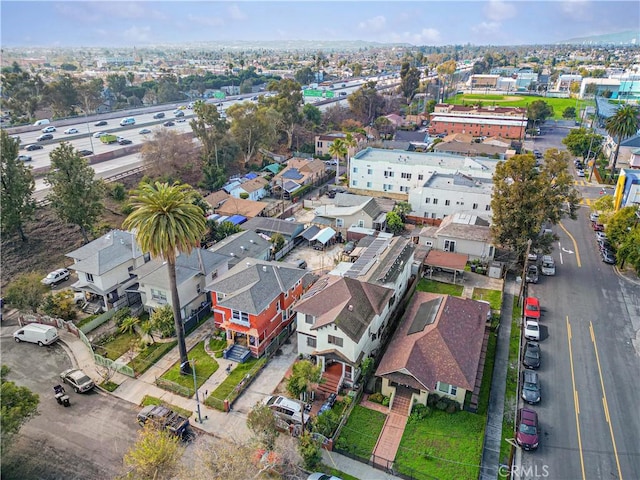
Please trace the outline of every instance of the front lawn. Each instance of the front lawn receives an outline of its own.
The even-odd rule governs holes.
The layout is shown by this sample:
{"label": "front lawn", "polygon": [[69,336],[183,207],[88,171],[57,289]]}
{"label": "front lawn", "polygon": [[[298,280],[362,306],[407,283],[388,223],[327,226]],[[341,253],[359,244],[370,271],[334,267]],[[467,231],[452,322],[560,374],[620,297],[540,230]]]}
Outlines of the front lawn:
{"label": "front lawn", "polygon": [[464,479],[475,480],[479,477],[485,421],[485,416],[462,411],[451,414],[434,409],[427,417],[421,420],[410,420],[407,424],[395,460],[394,469],[406,475],[424,474],[418,478]]}
{"label": "front lawn", "polygon": [[463,290],[463,285],[457,285],[440,282],[423,278],[419,282],[416,288],[418,291],[422,291],[439,294],[448,294],[454,296],[461,297]]}
{"label": "front lawn", "polygon": [[135,347],[139,339],[138,334],[127,332],[125,333],[119,333],[109,339],[110,340],[100,345],[96,352],[101,355],[112,360],[116,360],[134,347]]}
{"label": "front lawn", "polygon": [[501,310],[502,292],[498,290],[494,290],[479,288],[474,288],[472,298],[475,300],[481,300],[488,301],[492,310]]}
{"label": "front lawn", "polygon": [[137,376],[143,373],[168,352],[176,346],[177,342],[176,340],[165,343],[153,343],[144,348],[141,352],[128,363],[128,366],[132,368]]}
{"label": "front lawn", "polygon": [[375,447],[377,441],[386,419],[386,414],[357,405],[353,409],[347,422],[342,429],[336,444],[337,448],[347,451],[357,456],[365,461],[368,461]]}
{"label": "front lawn", "polygon": [[[204,342],[200,342],[188,352],[188,357],[191,362],[192,369],[195,363],[195,372],[197,388],[199,388],[212,374],[216,372],[219,367],[218,363],[206,353],[204,346]],[[176,392],[180,394],[184,393],[189,397],[195,394],[194,389],[194,381],[192,375],[182,375],[180,372],[180,362],[178,361],[167,371],[163,374],[160,378],[178,385],[185,389]]]}
{"label": "front lawn", "polygon": [[158,398],[146,394],[141,403],[142,407],[150,405],[161,405],[166,407],[179,414],[188,418],[192,416],[193,412],[167,403]]}
{"label": "front lawn", "polygon": [[251,370],[255,368],[256,370],[266,363],[267,358],[263,356],[259,359],[251,358],[242,364],[237,364],[231,371],[226,378],[210,395],[205,401],[206,404],[214,408],[220,408],[220,401],[228,398],[231,393],[244,381]]}

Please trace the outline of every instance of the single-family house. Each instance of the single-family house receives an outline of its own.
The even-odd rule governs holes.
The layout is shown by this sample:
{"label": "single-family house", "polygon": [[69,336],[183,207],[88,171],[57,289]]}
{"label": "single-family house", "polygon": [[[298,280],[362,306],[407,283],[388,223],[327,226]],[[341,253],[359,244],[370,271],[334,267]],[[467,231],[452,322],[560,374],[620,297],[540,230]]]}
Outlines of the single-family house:
{"label": "single-family house", "polygon": [[227,200],[232,197],[225,191],[221,189],[211,193],[204,198],[205,202],[214,210],[218,208]]}
{"label": "single-family house", "polygon": [[246,195],[246,199],[258,201],[268,195],[265,187],[268,185],[268,181],[262,177],[250,173],[251,178],[245,177],[231,181],[222,188],[232,197],[241,199]]}
{"label": "single-family house", "polygon": [[342,233],[345,237],[347,229],[353,226],[365,228],[370,228],[378,230],[384,230],[386,223],[386,212],[380,206],[375,198],[367,196],[357,195],[343,193],[339,193],[335,196],[333,204],[327,204],[320,206],[315,209],[315,217],[312,223],[324,226],[329,226]]}
{"label": "single-family house", "polygon": [[[637,134],[633,136],[622,140],[618,153],[617,168],[630,166],[630,163],[633,158],[633,152],[639,148],[640,148],[640,135]],[[612,165],[618,140],[619,139],[607,135],[603,147],[604,154],[609,158],[609,164]]]}
{"label": "single-family house", "polygon": [[272,192],[276,195],[284,194],[285,198],[289,198],[291,194],[303,186],[316,184],[326,175],[326,166],[321,160],[315,159],[308,159],[293,157],[287,161],[286,167],[281,171],[275,175],[271,181],[271,186]]}
{"label": "single-family house", "polygon": [[[200,248],[194,248],[190,254],[180,253],[176,258],[176,280],[181,311],[183,320],[199,309],[203,303],[208,303],[208,298],[205,288],[207,283],[227,272],[229,259],[227,256],[216,253]],[[167,305],[173,305],[173,299],[170,287],[168,265],[162,258],[155,258],[134,270],[139,282],[137,290],[141,295],[146,311],[152,313],[154,309]]]}
{"label": "single-family house", "polygon": [[408,401],[409,409],[415,403],[426,404],[428,395],[434,393],[454,399],[462,408],[467,390],[477,396],[484,365],[482,351],[486,337],[486,323],[491,309],[487,303],[445,295],[423,292],[415,292],[397,329],[376,371],[376,375],[382,379],[382,394],[391,397],[390,407],[401,398]]}
{"label": "single-family house", "polygon": [[229,236],[208,248],[209,251],[229,257],[229,269],[247,258],[252,258],[260,260],[270,260],[272,244],[267,240],[253,230],[239,232]]}
{"label": "single-family house", "polygon": [[265,237],[262,238],[271,239],[276,234],[282,235],[285,240],[285,243],[293,242],[304,230],[304,225],[297,222],[292,222],[276,218],[268,217],[253,217],[241,225],[242,230],[251,230]]}
{"label": "single-family house", "polygon": [[223,275],[209,282],[206,289],[210,293],[215,324],[226,332],[226,336],[229,347],[225,354],[231,358],[246,359],[249,355],[258,358],[267,353],[273,352],[289,335],[295,326],[292,306],[299,299],[303,292],[303,281],[306,271],[287,263],[271,262],[246,258],[246,261],[240,262]]}
{"label": "single-family house", "polygon": [[257,201],[246,199],[231,197],[214,210],[218,214],[224,216],[241,215],[247,218],[259,217],[269,206],[268,202]]}
{"label": "single-family house", "polygon": [[[329,150],[331,146],[336,139],[340,139],[344,140],[346,134],[342,132],[334,132],[332,133],[317,135],[315,138],[315,154],[319,156],[329,155]],[[352,133],[352,136],[356,143],[356,146],[348,147],[347,150],[347,155],[350,157],[360,150],[367,140],[366,136],[360,133]],[[373,128],[370,134],[374,137],[377,137],[377,132],[373,134]],[[366,133],[369,135],[370,131]]]}
{"label": "single-family house", "polygon": [[78,280],[73,287],[85,293],[86,298],[100,298],[96,304],[96,312],[101,306],[104,310],[117,309],[126,306],[140,304],[140,295],[130,290],[139,282],[134,270],[150,261],[150,255],[141,251],[132,232],[117,230],[113,230],[89,243],[67,254],[74,262],[69,268],[77,272]]}

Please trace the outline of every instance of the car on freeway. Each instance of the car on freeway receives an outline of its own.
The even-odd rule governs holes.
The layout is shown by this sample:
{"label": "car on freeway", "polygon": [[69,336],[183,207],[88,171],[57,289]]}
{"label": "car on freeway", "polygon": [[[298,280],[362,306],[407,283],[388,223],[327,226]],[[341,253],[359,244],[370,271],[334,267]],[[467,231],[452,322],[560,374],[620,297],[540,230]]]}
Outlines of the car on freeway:
{"label": "car on freeway", "polygon": [[540,304],[539,299],[535,297],[526,297],[524,305],[524,318],[530,318],[534,320],[539,320],[541,315]]}
{"label": "car on freeway", "polygon": [[96,132],[92,135],[94,139],[95,138],[100,138],[101,136],[108,135],[108,133],[103,131],[100,131]]}
{"label": "car on freeway", "polygon": [[177,123],[182,123],[186,122],[186,119],[184,118],[178,118],[174,121]]}
{"label": "car on freeway", "polygon": [[526,450],[533,450],[538,448],[539,440],[539,432],[538,417],[536,412],[527,408],[521,408],[518,412],[516,440],[519,446]]}
{"label": "car on freeway", "polygon": [[69,280],[70,276],[70,272],[66,269],[62,268],[51,272],[44,278],[41,281],[42,284],[49,286],[53,286],[65,281]]}
{"label": "car on freeway", "polygon": [[339,95],[342,96],[347,96],[347,92],[340,92]]}
{"label": "car on freeway", "polygon": [[578,177],[585,177],[585,173],[583,169],[577,169],[577,173],[576,171]]}
{"label": "car on freeway", "polygon": [[539,377],[538,373],[532,370],[526,369],[523,372],[522,387],[522,391],[521,396],[524,401],[530,404],[534,404],[540,402],[541,398],[541,389]]}
{"label": "car on freeway", "polygon": [[174,116],[177,117],[184,117],[185,114],[183,110],[175,110],[173,113]]}
{"label": "car on freeway", "polygon": [[602,252],[601,250],[601,255],[603,262],[612,265],[616,264],[616,258],[614,252],[610,250],[603,250]]}
{"label": "car on freeway", "polygon": [[46,127],[41,130],[43,134],[44,133],[52,133],[56,131],[56,128],[53,126],[49,126],[47,127]]}
{"label": "car on freeway", "polygon": [[97,127],[104,126],[108,125],[108,122],[103,120],[101,121],[99,121],[93,124]]}
{"label": "car on freeway", "polygon": [[539,322],[532,320],[525,320],[525,326],[524,335],[526,339],[530,340],[534,340],[536,341],[540,340],[540,331]]}
{"label": "car on freeway", "polygon": [[85,149],[80,149],[82,150],[78,150],[78,152],[81,156],[85,157],[88,156],[93,155],[93,151]]}
{"label": "car on freeway", "polygon": [[60,378],[66,383],[70,385],[76,393],[84,393],[93,389],[95,385],[94,381],[80,369],[73,368],[64,371],[60,374]]}
{"label": "car on freeway", "polygon": [[121,145],[128,145],[133,143],[130,139],[126,139],[125,138],[118,140],[118,144]]}
{"label": "car on freeway", "polygon": [[536,369],[540,367],[541,359],[541,354],[539,344],[535,342],[528,341],[525,345],[525,350],[523,360],[523,364],[528,368]]}
{"label": "car on freeway", "polygon": [[42,145],[34,144],[30,144],[32,145],[27,145],[25,148],[26,151],[31,151],[36,150],[43,149],[43,147]]}
{"label": "car on freeway", "polygon": [[80,131],[76,128],[69,128],[63,131],[64,134],[78,134],[79,132]]}
{"label": "car on freeway", "polygon": [[40,135],[36,140],[39,142],[42,141],[51,140],[54,138],[52,134],[50,133]]}
{"label": "car on freeway", "polygon": [[165,117],[165,113],[163,112],[159,112],[153,115],[153,119],[161,119]]}
{"label": "car on freeway", "polygon": [[175,125],[176,124],[172,121],[167,121],[163,123],[163,126],[166,127],[170,127]]}
{"label": "car on freeway", "polygon": [[153,132],[149,129],[147,128],[143,128],[139,130],[138,133],[144,135],[152,133]]}
{"label": "car on freeway", "polygon": [[32,157],[28,155],[20,155],[17,157],[18,161],[29,162],[27,161],[32,161]]}

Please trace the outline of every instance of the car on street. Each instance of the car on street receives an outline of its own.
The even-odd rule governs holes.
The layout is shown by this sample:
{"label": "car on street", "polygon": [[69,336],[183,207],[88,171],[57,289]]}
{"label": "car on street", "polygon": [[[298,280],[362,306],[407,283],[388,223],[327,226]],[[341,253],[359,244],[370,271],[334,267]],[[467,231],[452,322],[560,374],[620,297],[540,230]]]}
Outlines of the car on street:
{"label": "car on street", "polygon": [[597,222],[599,218],[599,213],[595,212],[592,212],[589,218],[591,222]]}
{"label": "car on street", "polygon": [[152,133],[152,131],[151,130],[147,128],[143,128],[138,131],[138,133],[144,135]]}
{"label": "car on street", "polygon": [[62,268],[51,272],[43,279],[41,281],[42,284],[50,286],[53,286],[65,281],[69,280],[70,276],[70,272],[66,269]]}
{"label": "car on street", "polygon": [[52,133],[56,131],[56,128],[53,126],[49,126],[47,127],[46,127],[41,130],[43,134],[44,133]]}
{"label": "car on street", "polygon": [[524,401],[530,404],[534,404],[540,402],[541,398],[541,389],[539,377],[538,373],[532,370],[526,369],[523,371],[522,388],[522,392],[521,396]]}
{"label": "car on street", "polygon": [[18,161],[29,162],[27,161],[32,161],[32,157],[28,155],[20,155],[17,157]]}
{"label": "car on street", "polygon": [[82,150],[78,150],[78,152],[81,156],[85,157],[88,156],[93,155],[93,151],[85,149],[80,149]]}
{"label": "car on street", "polygon": [[84,393],[93,389],[95,385],[94,381],[81,370],[82,369],[72,368],[64,371],[60,374],[60,378],[66,383],[70,385],[76,393]]}
{"label": "car on street", "polygon": [[539,322],[532,320],[525,320],[525,329],[524,334],[525,338],[529,340],[533,340],[537,341],[540,340],[540,331]]}
{"label": "car on street", "polygon": [[534,283],[534,284],[538,283],[539,277],[539,273],[537,265],[531,265],[527,268],[526,277],[526,282],[529,283]]}
{"label": "car on street", "polygon": [[529,341],[525,343],[525,350],[523,359],[523,363],[527,368],[531,368],[536,369],[540,367],[541,358],[541,354],[539,344],[535,342]]}
{"label": "car on street", "polygon": [[50,133],[45,133],[47,134],[43,134],[36,138],[38,142],[44,141],[51,140],[54,138],[52,134]]}
{"label": "car on street", "polygon": [[597,222],[592,222],[592,226],[593,230],[597,232],[599,231],[603,232],[604,230],[604,225],[601,224]]}
{"label": "car on street", "polygon": [[103,120],[95,123],[94,126],[98,127],[102,126],[106,126],[108,123],[108,122]]}
{"label": "car on street", "polygon": [[577,169],[576,173],[578,177],[585,177],[585,174],[583,169]]}
{"label": "car on street", "polygon": [[601,241],[608,240],[608,239],[605,233],[603,232],[597,231],[599,232],[595,232],[596,240],[597,240],[599,244]]}
{"label": "car on street", "polygon": [[335,476],[319,472],[317,472],[310,474],[307,478],[307,480],[341,480],[340,478]]}
{"label": "car on street", "polygon": [[79,130],[76,128],[69,128],[63,131],[64,134],[75,134],[79,133]]}
{"label": "car on street", "polygon": [[30,144],[32,145],[27,145],[25,148],[26,151],[31,151],[36,150],[43,149],[43,147],[42,145],[34,144]]}
{"label": "car on street", "polygon": [[525,450],[533,450],[538,448],[539,440],[539,432],[538,417],[536,412],[527,408],[521,408],[518,412],[516,442]]}
{"label": "car on street", "polygon": [[165,113],[163,112],[159,112],[153,115],[153,119],[161,119],[165,117]]}
{"label": "car on street", "polygon": [[163,123],[164,128],[165,127],[168,127],[175,126],[175,123],[172,121],[167,121]]}
{"label": "car on street", "polygon": [[524,315],[525,319],[528,318],[535,320],[539,320],[541,315],[540,304],[539,299],[535,297],[526,297],[524,304]]}
{"label": "car on street", "polygon": [[119,145],[128,145],[134,143],[129,139],[123,139],[125,138],[118,140]]}
{"label": "car on street", "polygon": [[613,265],[616,264],[616,258],[614,253],[610,250],[602,250],[601,255],[603,262],[609,264]]}

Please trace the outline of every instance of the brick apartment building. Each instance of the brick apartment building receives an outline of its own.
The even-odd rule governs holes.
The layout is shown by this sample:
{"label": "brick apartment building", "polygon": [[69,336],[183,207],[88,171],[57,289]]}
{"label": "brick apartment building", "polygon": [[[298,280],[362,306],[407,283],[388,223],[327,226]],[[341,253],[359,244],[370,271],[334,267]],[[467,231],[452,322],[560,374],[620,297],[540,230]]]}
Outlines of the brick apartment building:
{"label": "brick apartment building", "polygon": [[485,137],[497,136],[508,139],[519,139],[523,138],[527,124],[526,109],[515,107],[485,107],[439,104],[435,108],[430,120],[429,135],[435,135],[461,133],[469,134],[475,137]]}

